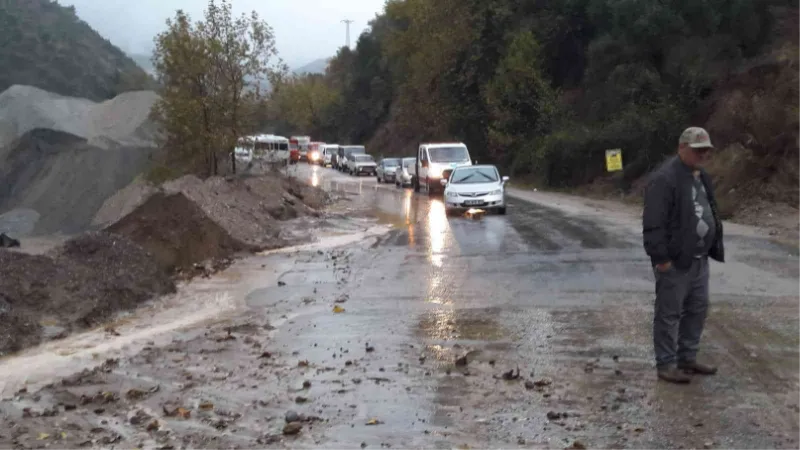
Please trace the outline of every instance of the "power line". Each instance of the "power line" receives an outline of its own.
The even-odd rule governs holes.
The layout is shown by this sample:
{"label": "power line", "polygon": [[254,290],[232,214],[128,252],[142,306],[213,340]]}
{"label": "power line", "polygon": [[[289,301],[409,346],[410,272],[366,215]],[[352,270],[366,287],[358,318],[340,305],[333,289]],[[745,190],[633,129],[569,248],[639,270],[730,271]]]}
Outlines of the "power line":
{"label": "power line", "polygon": [[346,45],[349,49],[350,47],[350,24],[354,22],[353,20],[345,19],[340,21],[342,22],[340,23],[345,23],[346,25]]}

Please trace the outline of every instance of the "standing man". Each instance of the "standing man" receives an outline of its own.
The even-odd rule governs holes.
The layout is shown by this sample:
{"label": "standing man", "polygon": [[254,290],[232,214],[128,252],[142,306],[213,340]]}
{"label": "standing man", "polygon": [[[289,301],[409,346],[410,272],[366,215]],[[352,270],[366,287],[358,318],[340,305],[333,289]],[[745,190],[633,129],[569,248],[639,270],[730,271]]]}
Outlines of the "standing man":
{"label": "standing man", "polygon": [[719,218],[710,178],[702,167],[708,159],[713,148],[709,135],[703,128],[692,127],[685,130],[679,138],[678,154],[667,161],[652,174],[645,195],[643,218],[643,240],[645,251],[651,259],[656,281],[656,294],[653,336],[658,378],[672,383],[689,383],[691,379],[688,374],[714,375],[718,368],[697,362],[696,357],[709,304],[709,270],[708,257],[724,263],[722,222]]}

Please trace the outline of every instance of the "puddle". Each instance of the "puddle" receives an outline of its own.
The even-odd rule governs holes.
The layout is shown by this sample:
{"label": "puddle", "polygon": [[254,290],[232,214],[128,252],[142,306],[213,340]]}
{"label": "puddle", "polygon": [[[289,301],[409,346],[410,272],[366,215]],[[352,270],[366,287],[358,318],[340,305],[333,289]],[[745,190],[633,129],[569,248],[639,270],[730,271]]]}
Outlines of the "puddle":
{"label": "puddle", "polygon": [[487,316],[493,315],[484,308],[476,311],[467,310],[440,309],[423,314],[418,325],[417,333],[426,337],[439,340],[496,341],[506,339],[509,335],[495,319]]}

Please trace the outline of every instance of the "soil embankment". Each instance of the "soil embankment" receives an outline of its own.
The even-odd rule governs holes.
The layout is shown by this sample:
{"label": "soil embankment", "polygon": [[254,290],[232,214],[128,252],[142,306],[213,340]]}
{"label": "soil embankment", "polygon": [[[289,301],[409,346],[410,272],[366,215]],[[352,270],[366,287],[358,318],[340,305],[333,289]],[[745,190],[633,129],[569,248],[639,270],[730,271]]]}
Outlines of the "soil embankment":
{"label": "soil embankment", "polygon": [[137,181],[106,201],[95,224],[106,226],[103,231],[85,233],[42,255],[25,254],[25,240],[19,250],[0,249],[0,267],[5,268],[0,283],[0,355],[17,351],[49,339],[60,338],[73,331],[98,326],[119,311],[134,308],[142,302],[175,290],[175,280],[190,278],[199,274],[206,276],[230,264],[232,258],[239,253],[286,246],[290,241],[285,234],[284,221],[304,216],[316,216],[328,200],[328,194],[277,174],[268,175],[202,179],[187,176],[160,186],[150,186]]}
{"label": "soil embankment", "polygon": [[0,267],[4,268],[0,282],[0,355],[16,351],[48,339],[62,337],[70,332],[98,325],[118,311],[131,308],[153,297],[175,291],[175,285],[168,275],[155,264],[151,255],[130,239],[109,233],[88,233],[68,241],[64,245],[45,255],[33,255],[7,250],[0,250]]}

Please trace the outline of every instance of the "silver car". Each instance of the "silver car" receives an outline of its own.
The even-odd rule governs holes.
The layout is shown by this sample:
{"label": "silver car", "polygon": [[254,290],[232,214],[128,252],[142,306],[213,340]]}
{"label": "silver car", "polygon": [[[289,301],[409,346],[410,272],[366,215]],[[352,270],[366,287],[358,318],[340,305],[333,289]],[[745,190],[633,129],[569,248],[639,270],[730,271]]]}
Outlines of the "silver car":
{"label": "silver car", "polygon": [[395,185],[399,188],[409,186],[412,184],[412,177],[411,173],[416,163],[416,158],[412,157],[406,157],[401,159],[401,164],[396,168]]}
{"label": "silver car", "polygon": [[347,164],[347,170],[350,175],[360,176],[362,174],[375,175],[377,165],[373,157],[367,154],[352,154],[348,157]]}
{"label": "silver car", "polygon": [[396,176],[396,170],[400,165],[400,158],[383,158],[377,165],[376,173],[377,181],[379,184],[384,182],[388,183],[395,182]]}

